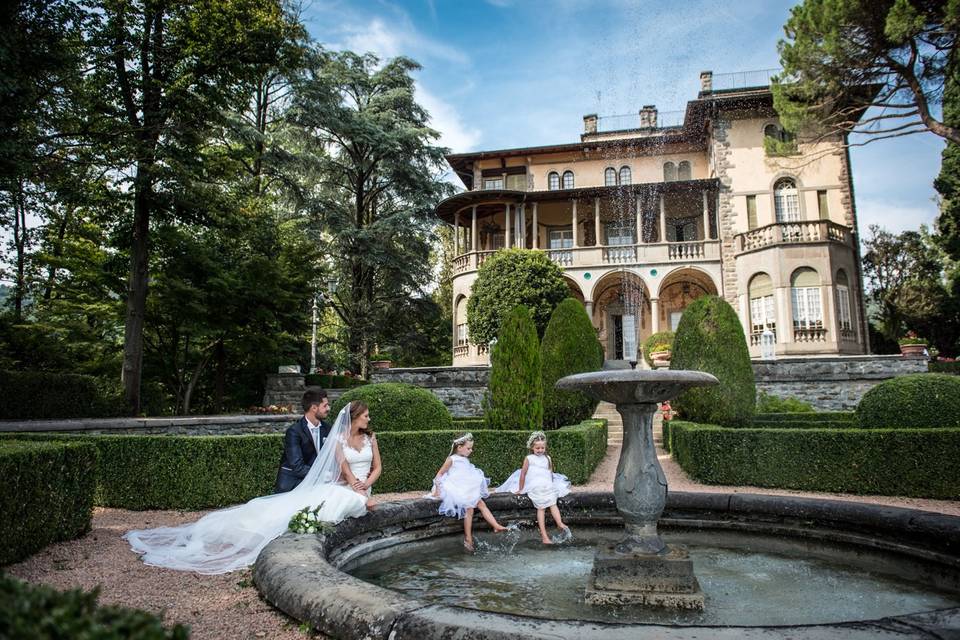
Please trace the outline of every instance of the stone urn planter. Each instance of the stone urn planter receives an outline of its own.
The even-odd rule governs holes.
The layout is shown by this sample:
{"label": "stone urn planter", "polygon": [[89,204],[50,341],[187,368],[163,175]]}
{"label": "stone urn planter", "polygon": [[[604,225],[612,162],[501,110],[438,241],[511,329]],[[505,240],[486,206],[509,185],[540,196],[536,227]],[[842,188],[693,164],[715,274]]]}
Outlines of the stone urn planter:
{"label": "stone urn planter", "polygon": [[915,343],[913,344],[900,344],[899,346],[903,357],[912,358],[923,358],[928,345],[924,343]]}
{"label": "stone urn planter", "polygon": [[375,360],[370,362],[371,367],[374,369],[387,369],[391,368],[392,362],[391,360]]}
{"label": "stone urn planter", "polygon": [[654,368],[669,368],[671,356],[671,351],[667,350],[663,350],[661,351],[654,351],[650,353],[650,355]]}

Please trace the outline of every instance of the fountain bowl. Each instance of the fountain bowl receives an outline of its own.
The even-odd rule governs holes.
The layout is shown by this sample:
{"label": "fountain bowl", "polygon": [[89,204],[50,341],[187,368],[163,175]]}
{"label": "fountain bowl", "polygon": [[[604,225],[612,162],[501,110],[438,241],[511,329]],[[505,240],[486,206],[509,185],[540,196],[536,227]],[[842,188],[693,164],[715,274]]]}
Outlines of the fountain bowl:
{"label": "fountain bowl", "polygon": [[569,375],[557,381],[556,388],[567,391],[581,391],[596,399],[619,405],[630,404],[653,404],[672,399],[690,387],[699,386],[710,386],[719,384],[717,378],[711,374],[698,371],[676,370],[625,370],[606,370]]}

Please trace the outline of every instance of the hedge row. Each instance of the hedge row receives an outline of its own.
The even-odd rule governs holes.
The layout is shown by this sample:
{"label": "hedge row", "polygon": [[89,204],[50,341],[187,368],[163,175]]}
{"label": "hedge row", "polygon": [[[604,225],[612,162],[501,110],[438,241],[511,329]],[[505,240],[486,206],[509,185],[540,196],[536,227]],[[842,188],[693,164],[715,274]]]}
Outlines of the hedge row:
{"label": "hedge row", "polygon": [[[282,435],[272,434],[237,436],[141,436],[137,435],[69,436],[24,435],[30,439],[92,443],[99,450],[100,462],[95,501],[97,505],[138,510],[157,509],[177,509],[192,510],[236,504],[272,491],[282,448]],[[377,434],[385,469],[375,488],[380,493],[430,488],[434,475],[449,453],[451,443],[458,431],[382,432]],[[567,474],[574,483],[584,483],[606,451],[606,421],[588,420],[581,424],[550,432],[549,448],[559,472]],[[496,482],[501,482],[524,460],[528,431],[473,431],[477,446],[472,460]],[[0,518],[11,512],[6,504]],[[92,483],[92,472],[87,479]]]}
{"label": "hedge row", "polygon": [[851,411],[819,411],[814,413],[769,413],[755,416],[752,422],[754,425],[763,424],[777,424],[787,422],[800,422],[809,424],[827,422],[855,422],[856,416],[855,412]]}
{"label": "hedge row", "polygon": [[812,491],[889,495],[945,499],[957,499],[960,495],[960,429],[733,429],[675,421],[669,429],[672,452],[679,465],[694,479],[709,484],[744,485]]}
{"label": "hedge row", "polygon": [[87,593],[79,589],[61,592],[44,585],[34,585],[0,574],[0,638],[19,638],[35,640],[50,640],[66,638],[82,638],[87,640],[186,640],[189,636],[188,628],[177,624],[168,630],[163,627],[161,619],[147,612],[111,606],[97,607],[99,588]]}
{"label": "hedge row", "polygon": [[940,373],[956,375],[960,375],[960,361],[932,361],[928,363],[928,371],[932,373]]}
{"label": "hedge row", "polygon": [[368,381],[361,378],[350,376],[326,374],[306,374],[304,380],[306,386],[318,386],[327,389],[343,389],[352,388],[368,384]]}
{"label": "hedge row", "polygon": [[29,371],[25,372],[0,370],[0,388],[3,392],[0,396],[0,419],[20,420],[29,419],[54,419],[100,417],[111,417],[124,415],[125,408],[121,397],[108,394],[101,390],[95,377],[85,375]]}
{"label": "hedge row", "polygon": [[89,443],[68,443],[3,440],[0,444],[0,477],[4,481],[0,494],[0,566],[19,561],[51,543],[75,538],[85,533],[90,527],[97,473],[97,449]]}

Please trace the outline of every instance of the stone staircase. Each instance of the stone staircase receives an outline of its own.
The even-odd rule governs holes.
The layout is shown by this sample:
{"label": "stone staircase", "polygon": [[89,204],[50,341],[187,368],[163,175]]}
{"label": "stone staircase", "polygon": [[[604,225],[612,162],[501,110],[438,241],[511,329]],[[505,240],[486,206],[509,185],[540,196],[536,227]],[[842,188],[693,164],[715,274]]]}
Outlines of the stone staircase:
{"label": "stone staircase", "polygon": [[[608,447],[614,446],[618,448],[622,446],[623,440],[623,426],[622,419],[612,403],[601,402],[594,413],[593,417],[606,419],[608,424]],[[662,419],[659,411],[654,418],[653,430],[654,442],[658,448],[662,447]]]}

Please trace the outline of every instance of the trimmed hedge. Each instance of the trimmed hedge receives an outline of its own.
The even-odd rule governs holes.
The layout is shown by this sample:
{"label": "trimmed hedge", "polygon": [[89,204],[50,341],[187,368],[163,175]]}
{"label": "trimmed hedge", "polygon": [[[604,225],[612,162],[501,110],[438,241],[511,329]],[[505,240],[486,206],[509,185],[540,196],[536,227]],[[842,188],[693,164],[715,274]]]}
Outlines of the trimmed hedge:
{"label": "trimmed hedge", "polygon": [[488,429],[519,430],[537,430],[543,427],[544,401],[540,345],[536,328],[527,307],[517,306],[504,319],[498,335],[498,340],[491,353],[491,366],[487,392],[483,399],[484,418]]}
{"label": "trimmed hedge", "polygon": [[165,630],[160,618],[144,611],[111,606],[97,606],[99,587],[88,593],[78,589],[60,592],[46,585],[34,585],[0,574],[0,638],[29,638],[33,640],[57,640],[67,638],[81,638],[88,640],[186,640],[189,636],[188,628],[179,624]]}
{"label": "trimmed hedge", "polygon": [[668,344],[673,346],[676,334],[672,331],[661,331],[652,334],[644,341],[642,346],[643,356],[649,367],[653,367],[652,357],[650,355],[653,347],[659,344]]}
{"label": "trimmed hedge", "polygon": [[[72,436],[30,435],[33,441],[63,441],[92,443],[99,449],[100,463],[95,500],[96,505],[137,510],[158,509],[194,510],[236,504],[272,492],[282,448],[282,434],[234,436],[140,436],[136,435]],[[459,430],[450,429],[413,432],[382,431],[377,436],[385,469],[375,488],[376,493],[428,489],[437,470],[450,451],[450,444]],[[574,483],[584,483],[606,452],[606,421],[588,420],[580,424],[559,429],[549,434],[549,447],[558,471],[567,474]],[[478,442],[473,461],[499,484],[522,463],[528,431],[472,430]]]}
{"label": "trimmed hedge", "polygon": [[804,413],[802,414],[809,414],[815,412],[814,407],[808,403],[793,397],[782,398],[774,395],[769,394],[761,390],[758,395],[756,410],[756,414]]}
{"label": "trimmed hedge", "polygon": [[482,418],[455,418],[453,420],[453,426],[455,430],[466,431],[485,429],[485,420]]}
{"label": "trimmed hedge", "polygon": [[600,370],[603,364],[602,351],[597,349],[598,342],[596,331],[583,305],[575,298],[567,298],[557,306],[550,319],[540,346],[542,370],[543,412],[543,427],[549,429],[554,429],[564,425],[575,424],[592,416],[599,402],[582,392],[561,391],[555,388],[556,382],[562,377],[573,374]]}
{"label": "trimmed hedge", "polygon": [[960,377],[943,374],[921,373],[900,376],[884,381],[867,391],[859,403],[856,411],[857,419],[862,427],[877,428],[960,428]]}
{"label": "trimmed hedge", "polygon": [[754,425],[763,424],[778,424],[786,422],[818,423],[829,422],[839,422],[856,423],[856,414],[852,411],[818,411],[813,413],[799,412],[777,413],[771,413],[759,414],[755,416],[752,422]]}
{"label": "trimmed hedge", "polygon": [[[374,489],[378,493],[405,491],[418,489],[429,490],[437,471],[450,453],[451,443],[460,431],[414,432],[377,434],[384,470]],[[548,433],[548,453],[553,458],[555,471],[567,475],[573,484],[584,484],[606,453],[607,429],[606,420],[590,419],[577,425],[564,427]],[[471,461],[492,479],[492,487],[499,485],[515,470],[522,465],[524,457],[529,453],[525,445],[530,431],[498,430],[472,430],[475,446]]]}
{"label": "trimmed hedge", "polygon": [[90,527],[97,473],[97,448],[88,443],[35,442],[6,439],[0,441],[0,476],[3,480],[3,487],[0,493],[0,566],[24,559],[51,543],[76,538],[87,532]]}
{"label": "trimmed hedge", "polygon": [[331,410],[331,420],[349,401],[362,400],[368,405],[371,418],[369,427],[377,433],[396,431],[448,430],[453,428],[451,415],[444,404],[429,390],[403,383],[376,383],[355,388],[343,394],[335,401]]}
{"label": "trimmed hedge", "polygon": [[99,388],[96,378],[87,375],[28,371],[24,372],[0,370],[0,388],[3,392],[0,396],[0,419],[20,420],[33,419],[53,419],[103,417],[112,417],[126,415],[122,398],[108,396]]}
{"label": "trimmed hedge", "polygon": [[733,429],[674,420],[669,430],[672,453],[685,472],[698,481],[710,484],[743,485],[812,491],[891,495],[956,500],[960,495],[960,429]]}
{"label": "trimmed hedge", "polygon": [[932,373],[940,373],[954,375],[960,375],[960,361],[932,361],[928,363],[928,371]]}
{"label": "trimmed hedge", "polygon": [[305,386],[318,386],[325,389],[344,389],[353,388],[369,384],[367,380],[351,376],[324,374],[306,374],[304,378],[305,382]]}
{"label": "trimmed hedge", "polygon": [[753,371],[746,341],[740,320],[730,305],[719,296],[707,295],[694,300],[684,311],[677,329],[670,367],[674,370],[691,370],[712,373],[719,381],[719,385],[691,388],[684,392],[672,403],[672,407],[685,419],[727,425],[746,424],[753,418],[756,404],[756,391]]}

